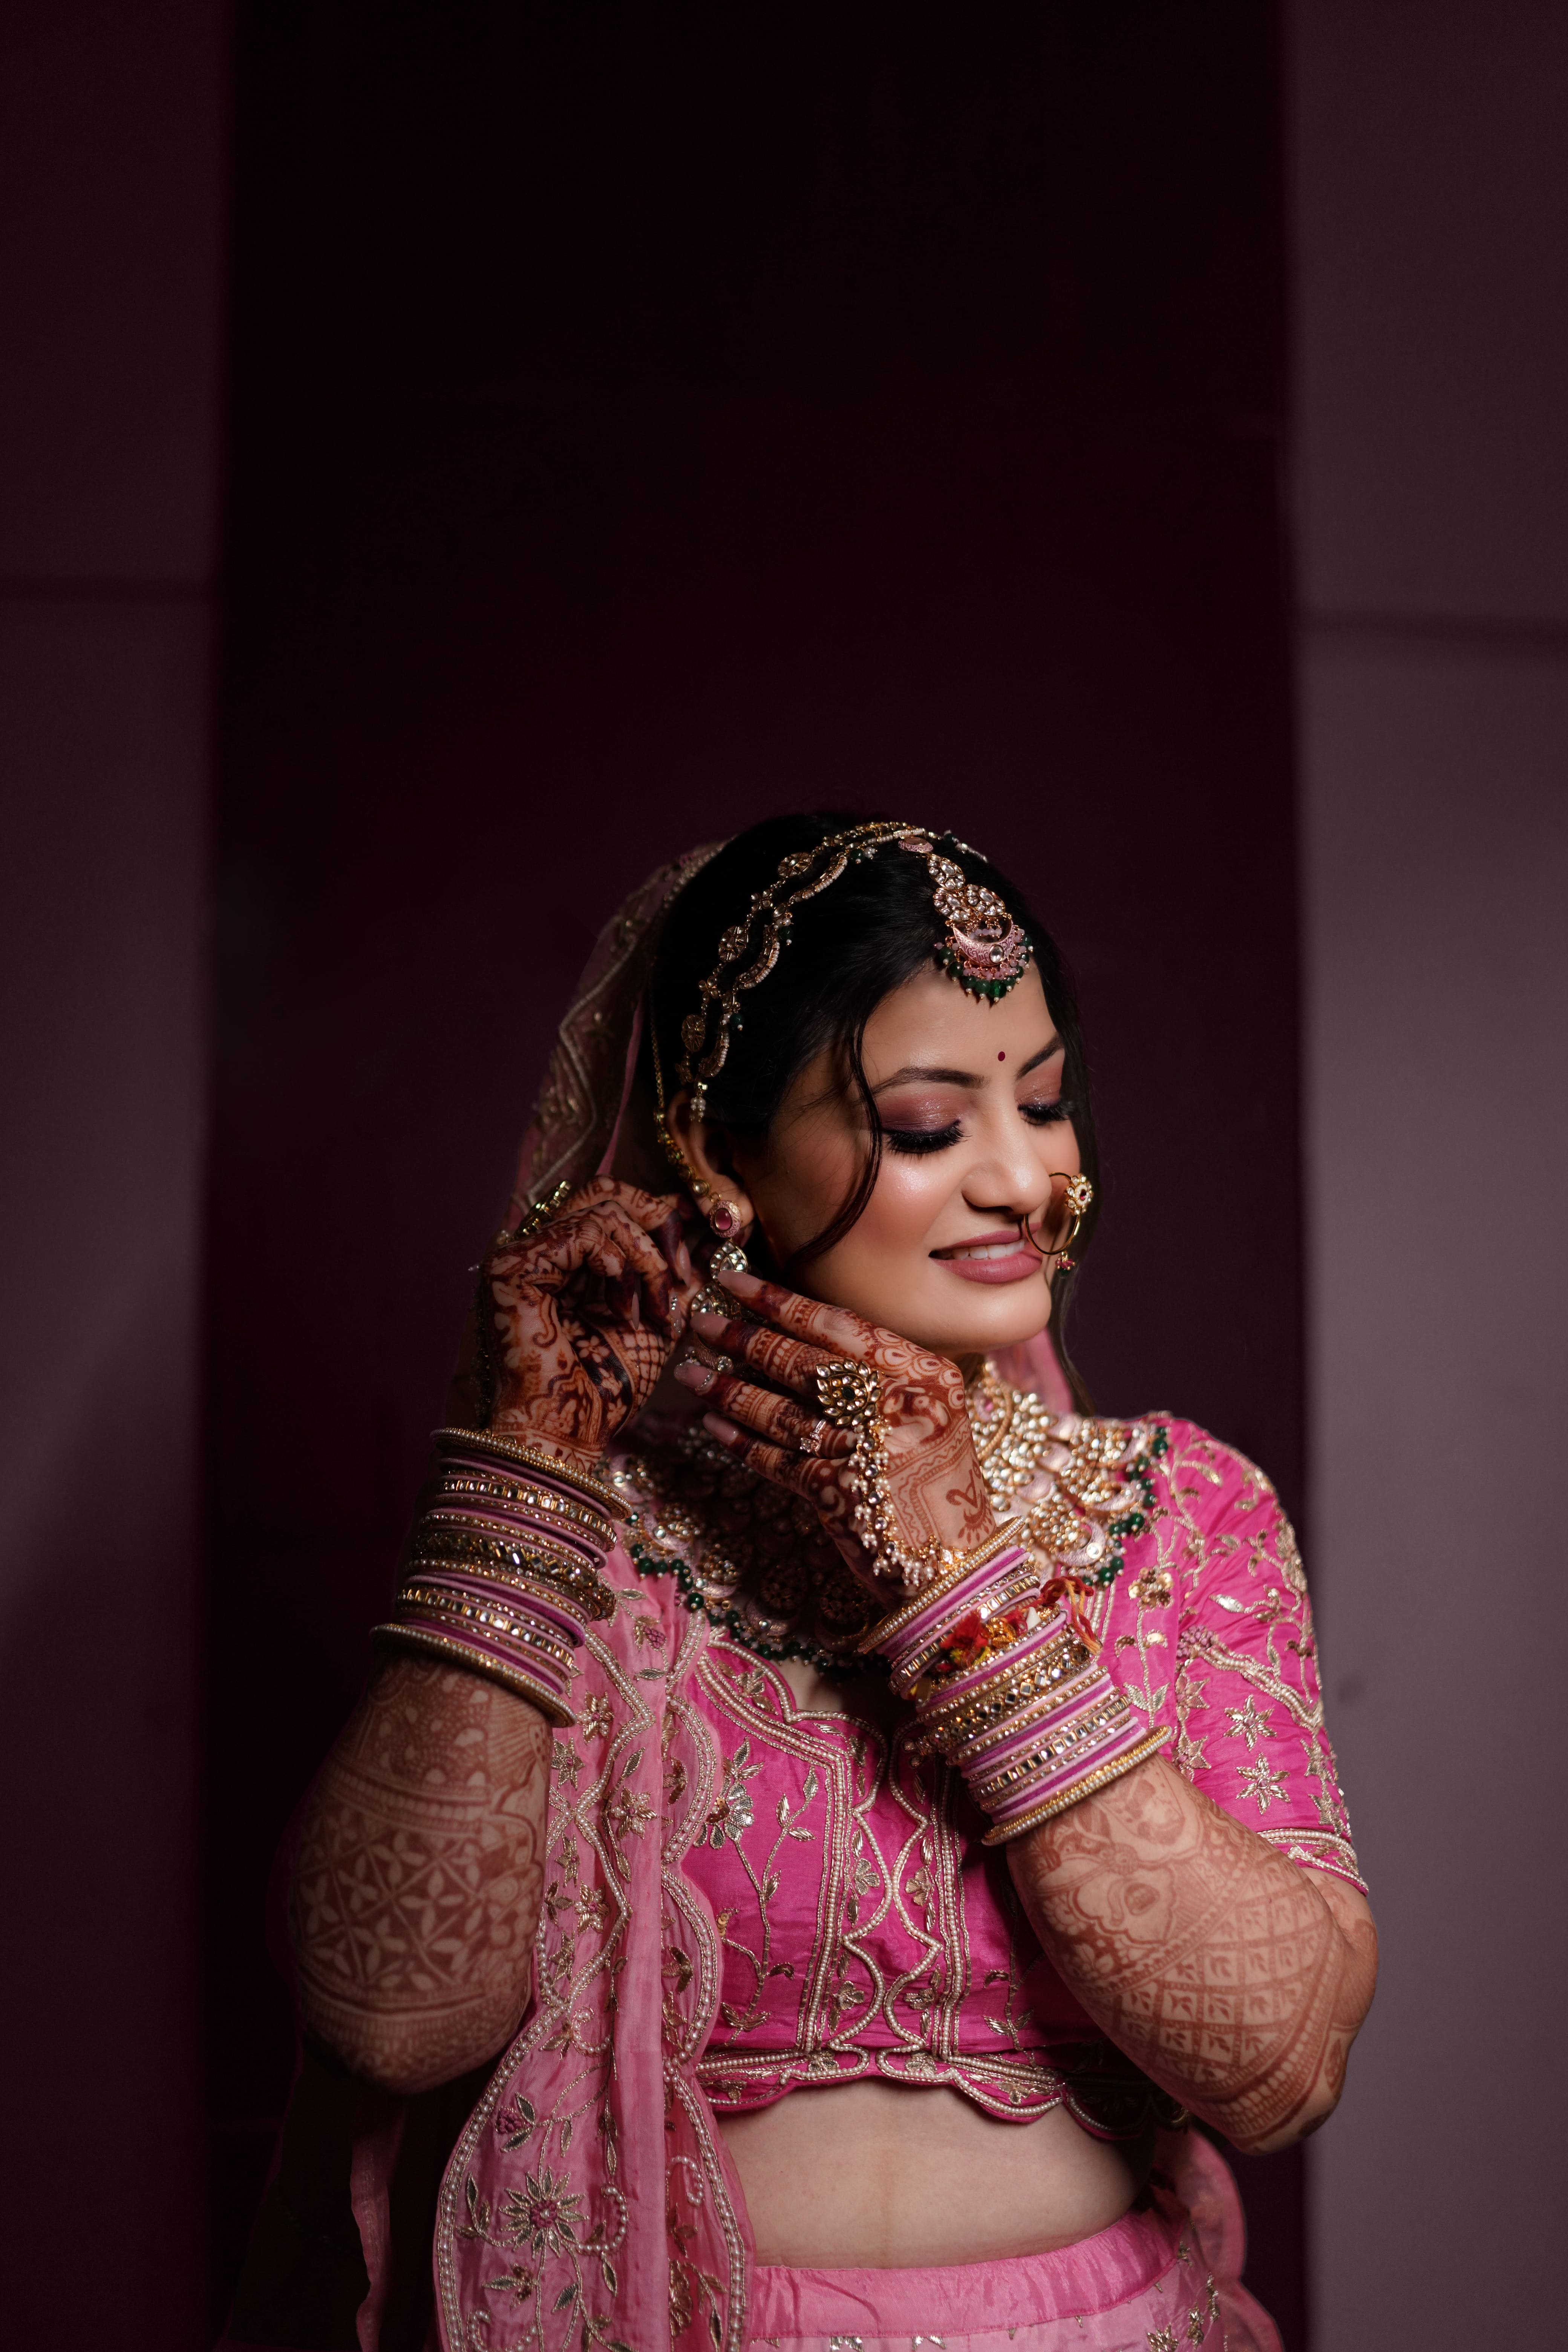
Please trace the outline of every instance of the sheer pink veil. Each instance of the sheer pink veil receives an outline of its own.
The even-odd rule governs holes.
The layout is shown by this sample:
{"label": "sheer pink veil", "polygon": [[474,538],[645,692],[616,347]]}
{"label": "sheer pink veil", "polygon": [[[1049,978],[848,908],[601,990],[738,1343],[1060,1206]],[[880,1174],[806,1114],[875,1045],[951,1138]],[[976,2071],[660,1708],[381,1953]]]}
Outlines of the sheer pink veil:
{"label": "sheer pink veil", "polygon": [[[565,1181],[574,1190],[616,1162],[626,1108],[632,1091],[641,1037],[643,1000],[669,905],[685,884],[723,845],[700,845],[655,871],[629,895],[601,929],[557,1033],[556,1042],[521,1144],[517,1173],[502,1223],[511,1225],[533,1203]],[[484,1423],[488,1401],[479,1372],[476,1314],[470,1310],[446,1410],[448,1426],[478,1427]],[[668,1187],[670,1174],[652,1161],[650,1137],[636,1177],[656,1190]]]}
{"label": "sheer pink veil", "polygon": [[574,1188],[611,1167],[635,1073],[641,1035],[643,999],[669,906],[678,893],[723,845],[702,845],[655,872],[632,893],[601,930],[561,1025],[548,1070],[524,1137],[509,1214],[512,1221],[564,1180]]}
{"label": "sheer pink veil", "polygon": [[[644,997],[667,917],[679,890],[724,845],[703,844],[654,872],[629,895],[599,933],[559,1030],[548,1068],[525,1133],[505,1222],[510,1223],[563,1181],[574,1188],[610,1170],[657,1187],[668,1184],[668,1175],[651,1157],[651,1139],[622,1135],[640,1048]],[[1015,1386],[1035,1391],[1053,1412],[1071,1412],[1075,1404],[1047,1330],[994,1356],[995,1369]],[[478,1425],[480,1412],[471,1318],[449,1403],[448,1415],[456,1425]]]}

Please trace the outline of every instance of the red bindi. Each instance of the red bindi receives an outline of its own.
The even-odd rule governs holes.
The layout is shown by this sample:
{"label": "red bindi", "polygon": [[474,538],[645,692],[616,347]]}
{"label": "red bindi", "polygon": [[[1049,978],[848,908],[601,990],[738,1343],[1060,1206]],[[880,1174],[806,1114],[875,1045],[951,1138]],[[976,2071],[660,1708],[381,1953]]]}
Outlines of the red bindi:
{"label": "red bindi", "polygon": [[999,1052],[997,1057],[999,1062],[1005,1062],[1005,1052]]}

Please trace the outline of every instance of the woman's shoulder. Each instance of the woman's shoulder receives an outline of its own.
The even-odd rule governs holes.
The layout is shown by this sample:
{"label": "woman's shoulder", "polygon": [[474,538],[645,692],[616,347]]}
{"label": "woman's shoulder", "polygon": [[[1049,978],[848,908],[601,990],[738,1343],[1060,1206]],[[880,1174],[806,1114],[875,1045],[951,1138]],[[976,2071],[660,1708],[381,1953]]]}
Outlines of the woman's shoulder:
{"label": "woman's shoulder", "polygon": [[1121,1424],[1130,1432],[1129,1455],[1142,1471],[1150,1505],[1142,1533],[1159,1540],[1159,1549],[1173,1568],[1179,1566],[1185,1583],[1238,1580],[1254,1584],[1260,1575],[1276,1580],[1294,1597],[1305,1597],[1306,1579],[1293,1528],[1269,1475],[1244,1453],[1194,1422],[1162,1410]]}
{"label": "woman's shoulder", "polygon": [[1164,1485],[1194,1499],[1244,1512],[1279,1509],[1278,1493],[1267,1472],[1237,1447],[1196,1423],[1163,1409],[1142,1414],[1127,1425],[1131,1431],[1147,1433],[1145,1451],[1155,1475]]}

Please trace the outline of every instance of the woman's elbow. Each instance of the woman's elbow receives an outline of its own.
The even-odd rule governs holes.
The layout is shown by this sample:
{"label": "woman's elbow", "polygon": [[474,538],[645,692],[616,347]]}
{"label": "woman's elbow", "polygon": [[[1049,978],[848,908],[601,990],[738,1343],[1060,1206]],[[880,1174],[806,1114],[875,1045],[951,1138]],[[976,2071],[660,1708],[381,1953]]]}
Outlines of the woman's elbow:
{"label": "woman's elbow", "polygon": [[1342,2072],[1334,2084],[1321,2077],[1305,2098],[1289,2116],[1274,2126],[1254,2134],[1226,2133],[1237,2152],[1248,2156],[1261,2156],[1282,2152],[1314,2133],[1327,2122],[1339,2104],[1343,2080]]}
{"label": "woman's elbow", "polygon": [[312,1999],[309,1983],[300,1984],[300,2021],[311,2037],[327,2047],[347,2070],[370,2086],[394,2096],[413,2097],[467,2074],[497,2057],[516,2031],[529,2003],[526,1982],[503,2002],[489,2000],[426,2011],[407,2008],[392,2011]]}
{"label": "woman's elbow", "polygon": [[1291,2100],[1288,2087],[1283,2086],[1275,2103],[1279,2110],[1276,2120],[1267,2120],[1268,2099],[1265,2095],[1259,2128],[1244,2133],[1220,2123],[1239,2152],[1248,2155],[1268,2155],[1286,2149],[1319,2130],[1335,2112],[1343,2091],[1353,2032],[1336,2031],[1321,2054],[1306,2094]]}

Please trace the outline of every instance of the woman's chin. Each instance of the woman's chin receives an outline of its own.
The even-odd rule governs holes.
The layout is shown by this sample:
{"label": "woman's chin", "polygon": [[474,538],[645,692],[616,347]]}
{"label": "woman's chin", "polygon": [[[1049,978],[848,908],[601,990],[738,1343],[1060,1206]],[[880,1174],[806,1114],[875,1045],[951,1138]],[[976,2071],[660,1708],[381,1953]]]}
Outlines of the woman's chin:
{"label": "woman's chin", "polygon": [[953,1360],[985,1355],[1034,1339],[1047,1327],[1051,1297],[1037,1269],[1031,1280],[1004,1286],[959,1283],[948,1276],[934,1297],[929,1281],[916,1280],[879,1311],[859,1301],[837,1300],[869,1320],[898,1332],[912,1344]]}

